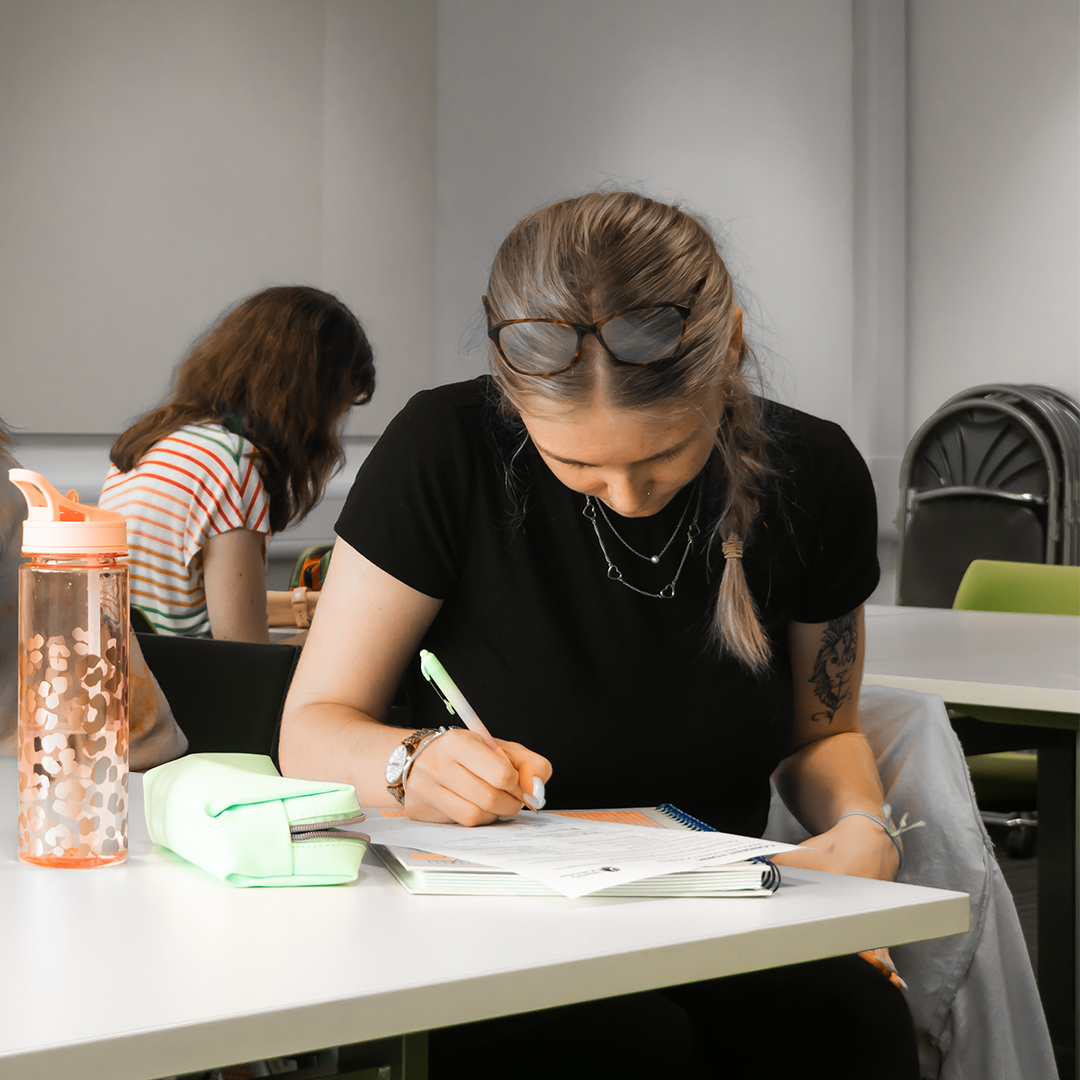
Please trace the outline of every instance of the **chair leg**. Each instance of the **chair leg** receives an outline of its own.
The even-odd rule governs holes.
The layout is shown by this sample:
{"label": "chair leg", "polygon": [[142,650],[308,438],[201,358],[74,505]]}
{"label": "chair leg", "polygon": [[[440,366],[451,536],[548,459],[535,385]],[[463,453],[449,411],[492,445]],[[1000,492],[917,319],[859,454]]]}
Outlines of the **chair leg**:
{"label": "chair leg", "polygon": [[1076,906],[1076,745],[1065,747],[1040,748],[1039,785],[1038,981],[1048,1024],[1062,1076],[1073,1076],[1076,1065]]}
{"label": "chair leg", "polygon": [[1001,812],[985,810],[980,810],[980,817],[986,827],[1002,827],[1006,829],[1006,849],[1012,858],[1029,858],[1035,855],[1038,819],[1036,811]]}

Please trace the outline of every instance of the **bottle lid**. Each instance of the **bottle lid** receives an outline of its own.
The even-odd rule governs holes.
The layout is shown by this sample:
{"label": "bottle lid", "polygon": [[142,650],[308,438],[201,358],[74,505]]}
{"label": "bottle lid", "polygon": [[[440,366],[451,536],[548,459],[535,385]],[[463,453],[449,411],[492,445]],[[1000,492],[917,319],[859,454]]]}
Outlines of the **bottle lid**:
{"label": "bottle lid", "polygon": [[73,490],[63,497],[40,473],[19,468],[9,469],[10,481],[21,490],[30,508],[23,527],[23,554],[104,554],[127,555],[126,519],[117,512],[79,503],[77,493]]}

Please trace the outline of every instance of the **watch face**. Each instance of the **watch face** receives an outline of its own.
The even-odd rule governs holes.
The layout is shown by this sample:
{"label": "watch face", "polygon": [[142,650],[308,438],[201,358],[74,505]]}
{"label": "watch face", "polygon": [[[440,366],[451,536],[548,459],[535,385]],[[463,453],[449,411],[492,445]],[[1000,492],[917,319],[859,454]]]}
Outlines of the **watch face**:
{"label": "watch face", "polygon": [[400,743],[391,753],[388,759],[385,772],[385,778],[388,785],[398,783],[408,759],[408,748]]}

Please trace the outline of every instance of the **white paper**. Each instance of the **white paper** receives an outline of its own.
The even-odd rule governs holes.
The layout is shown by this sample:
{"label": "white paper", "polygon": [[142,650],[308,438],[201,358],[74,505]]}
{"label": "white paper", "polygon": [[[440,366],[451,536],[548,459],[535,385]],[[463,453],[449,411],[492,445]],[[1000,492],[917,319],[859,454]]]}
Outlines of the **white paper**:
{"label": "white paper", "polygon": [[619,824],[547,814],[520,813],[515,819],[477,828],[422,823],[405,818],[382,818],[373,810],[363,825],[373,842],[394,846],[405,846],[512,871],[540,881],[567,896],[578,897],[618,884],[792,850],[792,845],[716,832],[695,832]]}

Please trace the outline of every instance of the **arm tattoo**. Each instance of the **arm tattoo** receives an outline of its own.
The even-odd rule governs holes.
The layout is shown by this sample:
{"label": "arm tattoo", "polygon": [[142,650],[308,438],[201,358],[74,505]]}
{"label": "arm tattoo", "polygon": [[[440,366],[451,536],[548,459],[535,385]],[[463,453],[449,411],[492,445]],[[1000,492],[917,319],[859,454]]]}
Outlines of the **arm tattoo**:
{"label": "arm tattoo", "polygon": [[824,707],[811,718],[816,721],[823,720],[830,724],[841,705],[852,696],[851,682],[852,670],[857,655],[858,635],[856,613],[852,612],[829,622],[823,635],[821,646],[817,655],[810,680],[814,687],[814,694]]}

